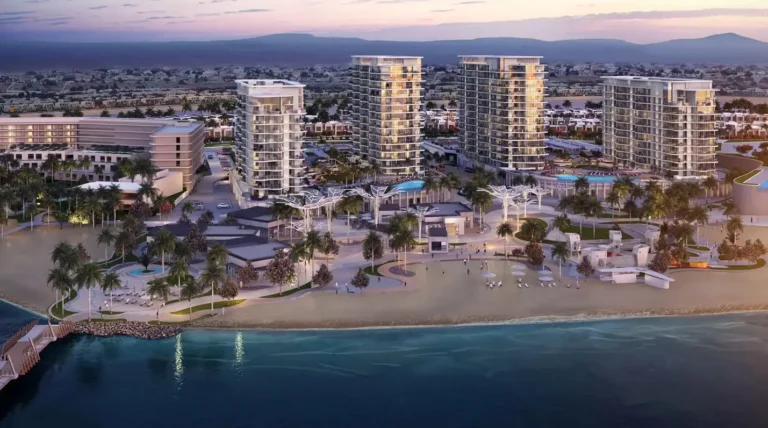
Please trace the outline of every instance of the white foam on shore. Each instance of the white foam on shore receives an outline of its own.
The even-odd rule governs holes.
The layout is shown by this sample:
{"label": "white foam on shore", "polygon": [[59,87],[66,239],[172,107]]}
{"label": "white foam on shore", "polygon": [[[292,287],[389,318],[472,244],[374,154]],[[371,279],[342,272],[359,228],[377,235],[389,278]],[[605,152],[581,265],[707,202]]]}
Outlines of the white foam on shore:
{"label": "white foam on shore", "polygon": [[0,298],[0,302],[2,302],[15,307],[24,311],[46,319],[48,318],[48,316],[30,309],[18,304],[3,298]]}

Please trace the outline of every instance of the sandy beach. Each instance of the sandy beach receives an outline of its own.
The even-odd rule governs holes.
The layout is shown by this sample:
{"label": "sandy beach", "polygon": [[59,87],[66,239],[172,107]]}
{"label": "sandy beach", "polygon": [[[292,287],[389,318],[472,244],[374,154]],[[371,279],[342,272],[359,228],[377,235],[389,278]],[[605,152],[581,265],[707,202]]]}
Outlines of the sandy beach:
{"label": "sandy beach", "polygon": [[100,229],[93,230],[86,227],[78,228],[66,227],[62,230],[57,226],[35,227],[34,231],[28,229],[7,235],[0,242],[0,298],[4,299],[39,313],[46,314],[49,306],[54,302],[56,294],[46,283],[48,272],[53,266],[50,257],[51,252],[56,244],[64,240],[68,241],[74,245],[82,242],[86,249],[94,260],[101,260],[104,256],[104,247],[98,248],[96,244],[96,237]]}

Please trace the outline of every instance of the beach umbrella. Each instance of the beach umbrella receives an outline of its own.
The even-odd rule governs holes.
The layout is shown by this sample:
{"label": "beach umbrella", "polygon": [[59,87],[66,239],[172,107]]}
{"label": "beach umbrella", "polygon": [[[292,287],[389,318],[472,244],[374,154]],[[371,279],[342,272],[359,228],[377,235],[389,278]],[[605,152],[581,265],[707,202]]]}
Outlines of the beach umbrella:
{"label": "beach umbrella", "polygon": [[525,273],[520,271],[513,271],[512,274],[514,276],[525,276]]}
{"label": "beach umbrella", "polygon": [[495,278],[496,276],[496,274],[490,272],[486,272],[482,274],[483,277],[488,278]]}
{"label": "beach umbrella", "polygon": [[553,279],[553,277],[547,276],[543,276],[539,277],[539,280],[544,281],[552,281]]}
{"label": "beach umbrella", "polygon": [[513,269],[523,270],[527,268],[523,265],[519,264],[514,264],[510,267]]}

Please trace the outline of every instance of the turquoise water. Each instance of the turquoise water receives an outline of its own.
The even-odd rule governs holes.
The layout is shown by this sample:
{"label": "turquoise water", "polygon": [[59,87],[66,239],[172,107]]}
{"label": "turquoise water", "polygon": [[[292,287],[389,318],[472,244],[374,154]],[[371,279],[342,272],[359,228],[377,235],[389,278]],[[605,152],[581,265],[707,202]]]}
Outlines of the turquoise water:
{"label": "turquoise water", "polygon": [[768,392],[768,315],[737,315],[714,317],[647,319],[559,324],[298,332],[230,331],[188,331],[176,338],[149,342],[128,338],[70,337],[53,345],[32,372],[0,392],[0,427],[43,427],[54,421],[63,426],[102,427],[355,427],[768,427],[768,414],[764,402]]}
{"label": "turquoise water", "polygon": [[149,269],[150,272],[144,272],[144,268],[139,268],[129,271],[129,274],[135,276],[149,276],[157,274],[162,272],[162,267],[159,267],[155,268]]}
{"label": "turquoise water", "polygon": [[[618,178],[615,176],[586,176],[589,183],[609,183],[614,181]],[[576,181],[579,177],[578,175],[568,174],[559,174],[555,176],[559,181],[563,181],[572,182]]]}
{"label": "turquoise water", "polygon": [[393,186],[393,189],[398,189],[405,192],[417,191],[421,191],[424,186],[424,181],[420,180],[413,180],[411,181],[407,181]]}

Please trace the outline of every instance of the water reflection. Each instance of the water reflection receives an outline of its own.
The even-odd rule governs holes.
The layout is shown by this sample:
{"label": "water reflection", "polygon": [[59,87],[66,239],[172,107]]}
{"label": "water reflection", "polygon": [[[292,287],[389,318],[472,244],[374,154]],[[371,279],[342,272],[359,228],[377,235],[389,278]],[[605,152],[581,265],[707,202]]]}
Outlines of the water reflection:
{"label": "water reflection", "polygon": [[243,341],[242,332],[237,332],[235,336],[235,357],[234,366],[237,371],[240,372],[242,368],[243,359],[244,355]]}
{"label": "water reflection", "polygon": [[176,336],[175,352],[174,365],[174,375],[176,391],[179,391],[183,383],[183,375],[184,371],[183,360],[182,335],[180,334]]}

